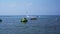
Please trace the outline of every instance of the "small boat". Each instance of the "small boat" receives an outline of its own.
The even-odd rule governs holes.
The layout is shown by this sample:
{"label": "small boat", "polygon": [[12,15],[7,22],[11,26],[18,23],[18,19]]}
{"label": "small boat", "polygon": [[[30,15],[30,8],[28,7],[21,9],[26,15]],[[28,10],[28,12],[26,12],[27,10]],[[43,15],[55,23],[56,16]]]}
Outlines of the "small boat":
{"label": "small boat", "polygon": [[2,19],[0,19],[0,22],[2,22]]}
{"label": "small boat", "polygon": [[37,20],[37,18],[30,18],[30,20]]}
{"label": "small boat", "polygon": [[26,17],[31,19],[29,20],[37,20],[38,16],[28,16]]}
{"label": "small boat", "polygon": [[28,22],[27,18],[23,18],[22,17],[21,22],[25,23]]}

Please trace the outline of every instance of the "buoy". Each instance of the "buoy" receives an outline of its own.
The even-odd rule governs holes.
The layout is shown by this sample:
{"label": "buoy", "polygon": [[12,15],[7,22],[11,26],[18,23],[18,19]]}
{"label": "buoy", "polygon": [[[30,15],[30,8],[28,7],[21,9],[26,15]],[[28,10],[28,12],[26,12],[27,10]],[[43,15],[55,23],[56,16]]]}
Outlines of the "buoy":
{"label": "buoy", "polygon": [[0,22],[2,22],[2,19],[0,19]]}
{"label": "buoy", "polygon": [[21,21],[23,23],[27,23],[28,22],[27,18],[22,18]]}

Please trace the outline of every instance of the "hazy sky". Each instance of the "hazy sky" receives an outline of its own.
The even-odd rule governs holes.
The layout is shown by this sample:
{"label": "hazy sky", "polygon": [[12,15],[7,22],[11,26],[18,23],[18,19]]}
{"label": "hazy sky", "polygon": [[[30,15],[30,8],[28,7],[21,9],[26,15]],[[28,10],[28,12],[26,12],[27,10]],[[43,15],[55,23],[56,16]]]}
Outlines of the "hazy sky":
{"label": "hazy sky", "polygon": [[60,15],[60,0],[0,0],[0,15],[27,15],[25,14],[34,15]]}

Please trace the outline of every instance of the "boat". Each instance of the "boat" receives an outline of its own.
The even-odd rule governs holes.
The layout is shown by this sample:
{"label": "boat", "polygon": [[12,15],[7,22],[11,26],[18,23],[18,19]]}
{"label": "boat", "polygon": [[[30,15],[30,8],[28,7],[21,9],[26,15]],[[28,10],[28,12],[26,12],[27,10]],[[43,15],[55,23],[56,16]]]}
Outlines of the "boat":
{"label": "boat", "polygon": [[28,16],[26,17],[31,19],[29,20],[37,20],[38,16]]}
{"label": "boat", "polygon": [[2,19],[0,19],[0,22],[2,22]]}
{"label": "boat", "polygon": [[23,18],[22,17],[21,22],[25,23],[28,22],[27,18]]}
{"label": "boat", "polygon": [[40,16],[28,15],[28,11],[26,11],[26,17],[30,19],[31,20],[37,20],[38,16],[39,18]]}
{"label": "boat", "polygon": [[37,20],[37,18],[32,18],[29,20]]}

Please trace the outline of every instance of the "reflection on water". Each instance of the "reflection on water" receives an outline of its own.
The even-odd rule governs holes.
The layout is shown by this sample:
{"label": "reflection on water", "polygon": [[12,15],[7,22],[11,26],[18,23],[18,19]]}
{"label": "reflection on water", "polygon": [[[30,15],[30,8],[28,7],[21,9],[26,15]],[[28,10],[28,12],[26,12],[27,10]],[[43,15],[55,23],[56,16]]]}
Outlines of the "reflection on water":
{"label": "reflection on water", "polygon": [[[21,23],[20,20],[22,17],[26,17],[24,16],[20,17],[22,16],[12,16],[8,17],[4,16],[3,18],[2,16],[0,17],[3,21],[4,22],[0,23],[0,34],[60,34],[60,20],[59,16],[39,16],[41,17],[37,19],[39,20],[33,20],[35,21],[29,20],[31,18],[28,18],[28,22],[25,24]],[[57,18],[58,18],[58,19],[57,20]]]}

